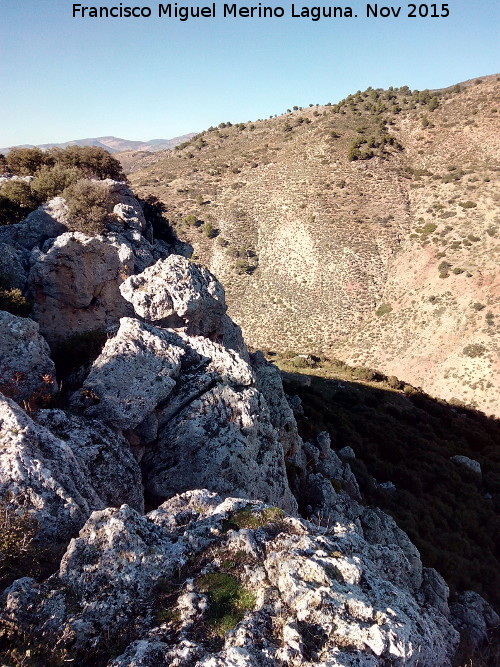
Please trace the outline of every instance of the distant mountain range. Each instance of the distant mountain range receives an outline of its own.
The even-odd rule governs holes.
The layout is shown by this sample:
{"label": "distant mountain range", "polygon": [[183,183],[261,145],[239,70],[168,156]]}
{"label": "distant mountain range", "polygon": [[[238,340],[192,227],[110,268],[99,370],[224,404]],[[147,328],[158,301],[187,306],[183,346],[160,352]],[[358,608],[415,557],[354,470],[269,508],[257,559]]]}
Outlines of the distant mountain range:
{"label": "distant mountain range", "polygon": [[[141,141],[135,141],[109,136],[76,140],[60,143],[51,143],[38,145],[43,151],[54,147],[64,148],[71,145],[86,146],[97,146],[105,149],[113,153],[117,152],[136,151],[144,151],[153,152],[163,150],[169,150],[193,137],[196,133],[191,133],[170,139],[154,139],[145,142]],[[32,143],[16,146],[16,148],[24,148],[33,147]],[[1,153],[6,154],[12,147],[0,149]]]}

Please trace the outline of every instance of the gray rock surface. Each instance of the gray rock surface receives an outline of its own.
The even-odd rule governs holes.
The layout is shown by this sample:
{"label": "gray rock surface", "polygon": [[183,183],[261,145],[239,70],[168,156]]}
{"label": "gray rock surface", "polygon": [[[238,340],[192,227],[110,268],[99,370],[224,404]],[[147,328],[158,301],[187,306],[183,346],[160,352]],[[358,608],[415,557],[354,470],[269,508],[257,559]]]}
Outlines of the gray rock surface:
{"label": "gray rock surface", "polygon": [[[458,643],[458,633],[440,612],[429,604],[419,604],[410,589],[401,584],[401,573],[377,567],[379,548],[366,542],[349,524],[338,525],[326,535],[306,522],[281,515],[259,502],[220,498],[205,491],[194,491],[175,497],[144,517],[127,506],[95,512],[69,546],[58,573],[40,585],[29,579],[20,579],[4,592],[2,618],[11,629],[42,640],[50,652],[55,646],[73,660],[91,649],[105,651],[119,641],[125,645],[119,658],[102,659],[102,664],[121,666],[143,665],[246,666],[311,667],[315,665],[422,667],[448,667]],[[202,586],[200,575],[223,570],[240,587],[252,593],[247,610],[216,645],[210,619],[212,599]],[[176,575],[179,583],[169,592],[161,585]],[[254,528],[238,527],[238,523],[252,518]],[[393,568],[402,561],[393,559]]]}
{"label": "gray rock surface", "polygon": [[79,232],[67,232],[45,245],[44,250],[33,253],[29,282],[35,299],[34,316],[50,345],[73,334],[105,327],[117,322],[121,316],[127,315],[130,311],[129,305],[120,297],[119,284],[134,271],[133,253],[129,245],[122,240],[104,237],[89,237]]}
{"label": "gray rock surface", "polygon": [[216,384],[171,417],[159,432],[158,442],[146,451],[142,463],[145,472],[146,488],[156,498],[166,498],[191,488],[206,487],[221,494],[262,499],[292,512],[296,511],[296,502],[288,487],[284,462],[283,447],[271,422],[268,407],[264,398],[254,387],[236,389],[226,384]]}
{"label": "gray rock surface", "polygon": [[450,605],[450,619],[454,627],[463,634],[470,650],[474,651],[486,643],[488,639],[488,631],[494,628],[498,628],[500,624],[500,617],[488,603],[478,594],[472,591],[466,591],[458,595],[457,601]]}
{"label": "gray rock surface", "polygon": [[196,265],[180,255],[172,255],[163,260],[160,260],[137,276],[130,276],[119,289],[126,300],[132,303],[137,314],[148,321],[166,326],[184,326],[188,334],[205,336],[214,339],[222,339],[224,332],[222,319],[226,311],[224,291],[221,285],[207,269]]}
{"label": "gray rock surface", "polygon": [[21,248],[17,249],[12,246],[5,243],[0,243],[0,287],[9,288],[17,288],[23,291],[26,285],[29,253],[25,250]]}
{"label": "gray rock surface", "polygon": [[48,344],[39,332],[39,325],[31,319],[16,316],[4,311],[0,311],[0,391],[19,402],[31,400],[42,402],[48,398],[57,388],[55,368],[54,364],[50,358],[50,352]]}
{"label": "gray rock surface", "polygon": [[68,230],[67,224],[68,220],[68,210],[65,200],[60,197],[56,197],[29,214],[25,220],[17,224],[0,226],[0,243],[5,243],[20,248],[24,248],[30,250],[36,247],[40,247],[48,239],[55,238]]}
{"label": "gray rock surface", "polygon": [[83,387],[84,394],[91,392],[97,403],[86,410],[87,415],[99,418],[119,428],[132,429],[139,425],[154,408],[169,395],[175,386],[174,377],[179,374],[181,360],[185,353],[184,349],[166,332],[131,318],[122,318],[117,335],[107,341],[100,355],[93,365]]}
{"label": "gray rock surface", "polygon": [[[31,513],[40,525],[40,539],[57,543],[64,542],[82,526],[92,511],[127,500],[139,509],[144,508],[140,488],[140,473],[126,442],[99,424],[64,415],[61,411],[41,411],[40,424],[34,421],[14,402],[0,395],[0,497],[9,497],[11,504]],[[43,423],[55,430],[49,430]]]}

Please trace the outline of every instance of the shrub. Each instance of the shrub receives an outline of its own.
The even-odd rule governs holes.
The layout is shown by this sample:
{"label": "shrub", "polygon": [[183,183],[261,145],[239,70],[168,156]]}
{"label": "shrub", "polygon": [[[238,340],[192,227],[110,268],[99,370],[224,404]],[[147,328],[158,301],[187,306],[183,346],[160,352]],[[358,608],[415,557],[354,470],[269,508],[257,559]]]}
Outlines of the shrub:
{"label": "shrub", "polygon": [[203,229],[204,233],[207,238],[211,239],[217,236],[217,231],[210,222],[205,222]]}
{"label": "shrub", "polygon": [[13,224],[22,221],[29,213],[37,208],[40,203],[40,201],[31,189],[30,184],[22,180],[13,179],[5,182],[0,188],[0,225]]}
{"label": "shrub", "polygon": [[197,578],[196,585],[201,592],[207,593],[209,599],[208,622],[217,636],[222,637],[244,618],[245,612],[254,608],[256,599],[254,594],[244,588],[237,577],[225,572],[211,572]]}
{"label": "shrub", "polygon": [[375,314],[379,317],[389,313],[392,312],[392,307],[390,303],[385,303],[380,305],[377,309]]}
{"label": "shrub", "polygon": [[89,178],[104,179],[108,178],[116,180],[126,180],[120,162],[107,151],[102,148],[93,146],[79,147],[81,146],[68,146],[66,149],[54,148],[48,151],[46,160],[64,167],[76,167],[80,169],[84,175]]}
{"label": "shrub", "polygon": [[70,217],[69,226],[71,230],[78,231],[88,234],[99,234],[105,231],[113,205],[109,197],[109,191],[105,184],[100,183],[85,179],[82,179],[70,185],[63,191],[62,195],[66,200],[68,205]]}
{"label": "shrub", "polygon": [[477,204],[474,202],[470,200],[463,202],[459,202],[459,205],[464,209],[468,209],[477,207]]}
{"label": "shrub", "polygon": [[28,576],[36,571],[37,559],[36,553],[33,548],[33,543],[38,527],[38,523],[28,512],[15,509],[10,503],[6,496],[0,503],[0,590],[2,590],[14,580],[22,576]]}
{"label": "shrub", "polygon": [[5,311],[20,317],[28,317],[32,308],[32,303],[25,298],[21,291],[17,288],[11,288],[2,286],[2,281],[0,281],[0,310]]}
{"label": "shrub", "polygon": [[34,148],[12,148],[7,155],[6,158],[7,167],[12,174],[23,176],[28,175],[32,175],[45,164],[46,154],[38,148],[32,147]]}
{"label": "shrub", "polygon": [[486,351],[486,347],[479,343],[473,343],[475,344],[470,344],[464,347],[463,354],[469,357],[474,358],[483,356]]}
{"label": "shrub", "polygon": [[82,178],[82,172],[78,169],[74,167],[65,167],[57,163],[53,168],[46,165],[42,166],[40,170],[36,172],[35,177],[31,183],[31,189],[40,202],[47,201],[60,194],[70,185]]}

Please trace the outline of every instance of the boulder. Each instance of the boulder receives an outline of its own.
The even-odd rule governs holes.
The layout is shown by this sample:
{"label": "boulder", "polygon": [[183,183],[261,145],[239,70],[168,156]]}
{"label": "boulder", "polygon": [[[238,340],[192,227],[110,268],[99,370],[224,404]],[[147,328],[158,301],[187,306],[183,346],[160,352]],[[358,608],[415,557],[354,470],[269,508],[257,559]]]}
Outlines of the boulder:
{"label": "boulder", "polygon": [[0,311],[0,391],[19,402],[26,401],[31,401],[35,404],[40,404],[47,400],[57,388],[55,369],[54,364],[50,358],[50,350],[48,344],[39,332],[39,325],[31,319],[16,316],[4,311]]}
{"label": "boulder", "polygon": [[237,389],[226,384],[217,384],[206,389],[203,393],[173,415],[160,431],[157,443],[147,450],[142,461],[146,490],[159,500],[193,488],[204,487],[221,494],[262,499],[292,512],[296,511],[296,502],[288,486],[284,462],[283,447],[271,422],[268,407],[264,398],[253,386]]}
{"label": "boulder", "polygon": [[85,410],[88,416],[97,417],[116,427],[124,429],[132,429],[139,425],[153,409],[169,395],[175,386],[174,377],[179,373],[181,360],[185,353],[183,346],[177,343],[178,336],[170,336],[168,332],[130,318],[122,318],[117,334],[107,341],[100,355],[93,364],[83,386],[83,393],[91,396],[96,403]]}
{"label": "boulder", "polygon": [[49,543],[65,543],[84,523],[92,511],[126,500],[141,510],[143,506],[139,469],[130,453],[127,443],[103,426],[89,420],[85,422],[61,412],[49,410],[40,412],[40,425],[32,419],[12,401],[0,395],[0,439],[2,446],[0,453],[0,498],[8,497],[12,506],[30,513],[39,524],[39,540]]}
{"label": "boulder", "polygon": [[16,288],[24,291],[26,285],[29,253],[25,250],[21,248],[17,249],[12,246],[5,243],[0,243],[0,288]]}
{"label": "boulder", "polygon": [[500,625],[500,617],[488,603],[477,593],[473,591],[466,591],[458,595],[457,600],[450,605],[450,619],[453,625],[463,636],[468,650],[472,653],[486,643],[488,639],[488,633],[491,629],[496,628]]}
{"label": "boulder", "polygon": [[0,243],[5,243],[15,247],[30,250],[36,247],[41,247],[46,240],[54,238],[68,231],[68,209],[65,200],[60,197],[56,197],[29,214],[25,220],[19,223],[11,225],[0,226]]}
{"label": "boulder", "polygon": [[184,257],[173,255],[158,261],[138,275],[129,277],[120,288],[122,296],[132,304],[137,315],[145,320],[165,326],[184,327],[189,335],[200,335],[214,339],[222,339],[224,332],[223,318],[226,310],[224,291],[221,285],[206,268],[197,266]]}
{"label": "boulder", "polygon": [[481,476],[481,466],[479,462],[466,456],[456,455],[452,457],[451,456],[451,460],[460,465],[464,466],[473,472],[480,476]]}
{"label": "boulder", "polygon": [[40,325],[40,329],[51,345],[71,335],[104,327],[117,323],[120,317],[128,314],[132,309],[120,295],[119,286],[134,270],[134,258],[130,245],[118,237],[89,237],[79,232],[67,232],[45,245],[43,251],[32,252],[32,265],[29,277],[30,287],[35,299],[34,317]]}

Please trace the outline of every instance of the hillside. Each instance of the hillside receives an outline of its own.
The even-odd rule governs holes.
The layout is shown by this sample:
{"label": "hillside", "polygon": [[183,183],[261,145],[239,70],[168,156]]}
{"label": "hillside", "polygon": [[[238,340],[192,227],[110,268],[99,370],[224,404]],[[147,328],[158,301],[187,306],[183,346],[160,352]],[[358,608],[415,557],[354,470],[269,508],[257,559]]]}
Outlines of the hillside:
{"label": "hillside", "polygon": [[259,348],[329,354],[351,364],[376,367],[388,375],[396,375],[434,395],[475,405],[489,414],[500,414],[499,350],[498,201],[495,191],[500,153],[498,111],[500,105],[498,76],[489,76],[440,91],[411,91],[407,88],[359,91],[337,104],[296,109],[274,118],[236,125],[224,122],[181,145],[175,151],[146,156],[129,165],[131,185],[142,196],[156,195],[166,206],[166,216],[182,238],[193,244],[197,256],[225,285],[229,311],[251,344]]}

